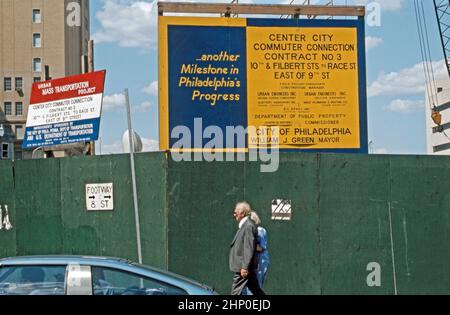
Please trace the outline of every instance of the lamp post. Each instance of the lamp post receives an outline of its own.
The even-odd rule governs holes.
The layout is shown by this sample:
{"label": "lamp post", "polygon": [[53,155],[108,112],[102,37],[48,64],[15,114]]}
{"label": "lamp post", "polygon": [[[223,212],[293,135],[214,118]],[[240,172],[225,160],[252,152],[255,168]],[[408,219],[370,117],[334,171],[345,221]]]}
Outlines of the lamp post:
{"label": "lamp post", "polygon": [[4,159],[3,158],[3,142],[1,141],[5,133],[5,131],[3,125],[4,124],[0,124],[0,154],[1,152],[0,160]]}

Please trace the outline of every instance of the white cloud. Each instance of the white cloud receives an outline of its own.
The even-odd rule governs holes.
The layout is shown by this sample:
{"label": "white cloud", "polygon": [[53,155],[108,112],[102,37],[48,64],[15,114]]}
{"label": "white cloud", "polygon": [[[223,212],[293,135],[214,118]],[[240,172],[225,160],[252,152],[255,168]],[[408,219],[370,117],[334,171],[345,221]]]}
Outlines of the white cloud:
{"label": "white cloud", "polygon": [[[157,46],[157,20],[158,15],[157,0],[151,1],[113,0],[104,0],[104,4],[101,10],[97,12],[96,16],[101,26],[100,30],[93,34],[92,37],[96,43],[116,43],[121,47],[139,48],[143,51],[156,50]],[[185,0],[183,2],[211,2],[208,0]],[[194,14],[170,14],[184,16]],[[214,1],[219,2],[228,3],[228,0]],[[166,2],[180,2],[179,0],[172,0]],[[242,1],[242,3],[253,3],[249,0],[247,1]],[[217,14],[212,16],[218,16]]]}
{"label": "white cloud", "polygon": [[148,101],[143,101],[139,106],[135,107],[133,107],[133,111],[137,112],[141,112],[145,111],[149,109],[153,106],[153,103]]}
{"label": "white cloud", "polygon": [[383,39],[378,37],[367,36],[365,40],[366,42],[366,49],[367,51],[376,47],[382,44],[383,43]]}
{"label": "white cloud", "polygon": [[385,110],[393,112],[404,113],[411,113],[416,111],[423,110],[425,106],[425,104],[424,100],[409,100],[397,99],[392,101],[389,105],[385,107]]}
{"label": "white cloud", "polygon": [[100,140],[96,142],[97,146],[96,147],[96,152],[97,152],[102,155],[117,154],[123,153],[123,150],[121,141],[118,141],[112,144],[103,144],[102,145],[101,140]]}
{"label": "white cloud", "polygon": [[158,81],[154,81],[150,83],[149,86],[144,87],[142,90],[144,92],[150,95],[154,96],[158,96]]}
{"label": "white cloud", "polygon": [[[102,144],[100,148],[100,141],[97,141],[97,145],[96,152],[97,152],[102,155],[119,154],[129,153],[129,149],[124,151],[122,142],[123,141],[119,140],[111,144]],[[144,138],[141,138],[143,146],[143,152],[152,152],[159,151],[159,142],[156,140]]]}
{"label": "white cloud", "polygon": [[[158,15],[157,0],[152,1],[116,0],[103,0],[103,8],[95,14],[101,28],[91,36],[96,43],[116,43],[121,47],[139,48],[143,51],[156,50],[157,46],[157,19]],[[386,10],[396,9],[404,0],[378,0]],[[257,3],[266,4],[271,1],[261,0],[242,0],[238,3]],[[202,3],[212,2],[209,0],[185,0],[183,2],[204,2]],[[216,0],[215,3],[230,3],[232,0]],[[326,0],[314,0],[312,4],[323,4]],[[184,16],[197,15],[199,14],[172,14],[170,15]],[[280,2],[286,4],[292,2],[289,0],[284,0]],[[181,2],[180,0],[165,0],[168,2]],[[203,16],[218,16],[218,14],[206,14]],[[374,0],[357,0],[364,3]],[[301,2],[295,2],[296,5]]]}
{"label": "white cloud", "polygon": [[122,94],[114,94],[112,95],[103,97],[103,111],[112,111],[120,109],[125,109],[125,96]]}
{"label": "white cloud", "polygon": [[387,11],[395,11],[400,10],[405,2],[405,0],[358,0],[354,0],[355,4],[362,5],[367,5],[368,3],[377,2],[380,6],[382,10]]}
{"label": "white cloud", "polygon": [[[104,112],[108,112],[120,110],[126,110],[125,95],[123,94],[112,94],[114,95],[104,96],[103,101],[103,110]],[[149,101],[145,101],[140,104],[141,105],[135,106],[132,105],[132,111],[135,112],[141,112],[146,110],[152,107],[153,103]]]}
{"label": "white cloud", "polygon": [[156,140],[144,138],[142,138],[143,148],[143,152],[150,152],[159,151],[159,142]]}
{"label": "white cloud", "polygon": [[92,36],[96,43],[109,42],[114,42],[123,47],[137,47],[146,50],[152,48],[156,48],[157,38],[157,8],[156,1],[150,2],[140,1],[136,1],[129,3],[118,2],[117,0],[106,0],[101,11],[97,12],[96,16],[102,28]]}
{"label": "white cloud", "polygon": [[[140,152],[152,152],[159,151],[159,142],[156,140],[140,137],[142,144],[142,151]],[[130,152],[129,148],[128,133],[126,133],[122,136],[124,137],[120,143],[122,148],[120,153],[128,153]],[[125,143],[125,148],[123,148],[123,144],[121,143]]]}
{"label": "white cloud", "polygon": [[[423,63],[418,63],[409,68],[404,68],[398,72],[382,73],[377,78],[368,88],[368,96],[370,97],[386,95],[410,95],[425,94],[425,77],[423,67]],[[448,75],[444,61],[442,59],[441,61],[433,62],[431,64],[434,70],[434,75],[436,80],[443,79]]]}
{"label": "white cloud", "polygon": [[374,154],[388,154],[388,150],[384,148],[379,148],[374,150]]}

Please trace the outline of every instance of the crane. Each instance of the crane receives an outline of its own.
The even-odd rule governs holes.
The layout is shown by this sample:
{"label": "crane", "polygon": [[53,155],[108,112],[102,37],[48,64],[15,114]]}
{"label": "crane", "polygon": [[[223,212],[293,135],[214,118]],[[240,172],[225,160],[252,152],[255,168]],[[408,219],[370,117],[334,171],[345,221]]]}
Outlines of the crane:
{"label": "crane", "polygon": [[450,56],[450,0],[433,0],[437,19],[439,28],[443,51],[446,65],[449,76],[450,78],[450,61],[448,57]]}
{"label": "crane", "polygon": [[[450,0],[433,0],[434,8],[438,25],[443,52],[445,65],[450,79],[450,58],[449,60],[450,52]],[[442,114],[437,110],[436,105],[432,109],[432,113],[431,117],[434,122],[437,126],[439,132],[443,133],[446,137],[450,139],[442,126]]]}
{"label": "crane", "polygon": [[[431,56],[430,43],[423,1],[418,0],[414,0],[414,5],[416,16],[416,20],[419,37],[420,48],[422,56],[423,64],[428,100],[431,112],[431,118],[436,125],[437,130],[450,140],[450,136],[445,131],[442,125],[442,115],[439,109],[439,101],[437,93],[435,74]],[[444,60],[449,77],[450,79],[450,62],[448,58],[450,55],[450,0],[433,0],[434,8],[436,14],[442,47],[444,55]]]}

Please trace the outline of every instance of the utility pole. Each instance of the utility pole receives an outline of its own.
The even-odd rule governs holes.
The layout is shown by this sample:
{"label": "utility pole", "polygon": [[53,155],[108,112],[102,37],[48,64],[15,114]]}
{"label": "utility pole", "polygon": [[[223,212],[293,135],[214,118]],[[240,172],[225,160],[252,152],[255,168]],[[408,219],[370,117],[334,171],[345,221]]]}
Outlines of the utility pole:
{"label": "utility pole", "polygon": [[132,129],[131,120],[131,113],[130,106],[128,89],[125,89],[124,93],[126,102],[128,123],[129,146],[130,150],[130,156],[131,170],[132,180],[133,196],[135,215],[136,234],[138,255],[138,262],[142,265],[142,250],[141,246],[140,225],[139,214],[137,193],[136,182],[135,168],[134,153],[134,133]]}
{"label": "utility pole", "polygon": [[[93,40],[89,40],[88,45],[88,72],[93,72],[94,70],[94,42]],[[91,156],[95,156],[95,141],[91,141],[89,144],[90,147],[89,152]]]}

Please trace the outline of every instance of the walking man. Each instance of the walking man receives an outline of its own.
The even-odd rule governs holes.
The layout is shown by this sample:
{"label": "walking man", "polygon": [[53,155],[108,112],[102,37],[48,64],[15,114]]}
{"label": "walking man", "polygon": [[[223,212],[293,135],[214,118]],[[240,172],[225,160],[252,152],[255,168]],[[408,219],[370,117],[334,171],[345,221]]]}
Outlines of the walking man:
{"label": "walking man", "polygon": [[256,248],[257,242],[257,228],[255,224],[249,217],[251,210],[250,205],[246,202],[240,202],[236,204],[234,212],[234,217],[239,224],[239,228],[231,244],[229,263],[230,269],[234,274],[231,295],[241,295],[242,291],[246,286],[255,295],[265,295],[264,291],[260,288],[256,275],[257,265]]}

